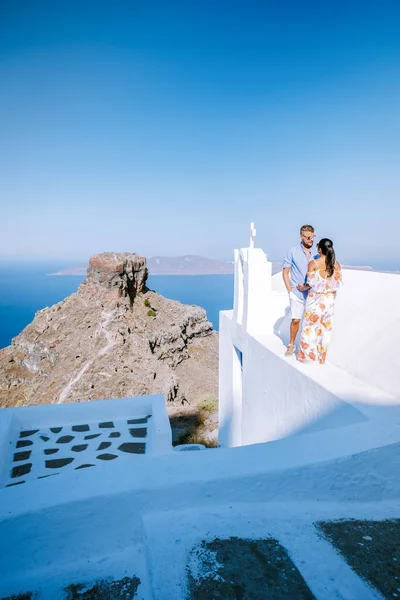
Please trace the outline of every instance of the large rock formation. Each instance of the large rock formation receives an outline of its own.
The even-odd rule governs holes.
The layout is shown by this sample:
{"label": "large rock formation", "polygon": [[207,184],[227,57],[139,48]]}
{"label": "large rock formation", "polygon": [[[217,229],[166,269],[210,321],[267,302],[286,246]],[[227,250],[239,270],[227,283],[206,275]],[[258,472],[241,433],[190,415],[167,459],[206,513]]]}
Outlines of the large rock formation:
{"label": "large rock formation", "polygon": [[0,351],[0,406],[5,407],[46,403],[57,403],[158,393],[163,393],[169,401],[195,403],[204,396],[217,396],[218,360],[218,338],[201,307],[187,306],[160,296],[146,287],[147,272],[146,259],[138,254],[118,253],[105,253],[92,256],[88,270],[88,276],[76,292],[58,304],[40,311],[20,335],[13,339],[11,346]]}
{"label": "large rock formation", "polygon": [[[131,305],[135,298],[136,294],[142,292],[145,286],[148,275],[145,258],[137,254],[123,253],[105,253],[92,256],[89,262],[87,282],[88,285],[93,284],[98,285],[111,292],[108,299],[128,298]],[[93,288],[95,292],[97,288]]]}

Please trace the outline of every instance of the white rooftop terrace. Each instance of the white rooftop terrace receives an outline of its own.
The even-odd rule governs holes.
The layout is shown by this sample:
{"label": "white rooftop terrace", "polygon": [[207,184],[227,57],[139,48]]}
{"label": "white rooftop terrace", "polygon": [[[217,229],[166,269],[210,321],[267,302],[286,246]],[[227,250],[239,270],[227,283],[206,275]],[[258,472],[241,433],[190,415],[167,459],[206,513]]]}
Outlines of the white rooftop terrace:
{"label": "white rooftop terrace", "polygon": [[220,313],[220,340],[219,443],[225,447],[270,441],[293,435],[322,429],[327,430],[373,419],[386,421],[388,427],[400,421],[400,353],[397,348],[400,331],[400,316],[397,299],[400,293],[400,275],[352,270],[343,270],[343,287],[339,290],[336,303],[332,339],[325,365],[304,365],[295,360],[295,356],[285,359],[284,354],[289,337],[290,314],[288,296],[284,286],[281,273],[271,276],[271,264],[263,250],[251,246],[235,252],[235,286],[234,309]]}

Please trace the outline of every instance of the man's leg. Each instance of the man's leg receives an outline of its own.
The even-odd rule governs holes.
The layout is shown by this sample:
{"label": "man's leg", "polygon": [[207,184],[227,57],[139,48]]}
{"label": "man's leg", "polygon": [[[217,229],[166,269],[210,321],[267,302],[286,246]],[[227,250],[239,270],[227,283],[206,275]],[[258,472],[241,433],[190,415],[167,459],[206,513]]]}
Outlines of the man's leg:
{"label": "man's leg", "polygon": [[305,304],[303,300],[291,293],[290,296],[290,305],[292,320],[291,318],[290,331],[290,341],[284,356],[290,356],[294,353],[296,340],[304,310]]}
{"label": "man's leg", "polygon": [[290,345],[295,345],[296,338],[298,333],[301,320],[302,319],[293,319],[291,320],[290,329]]}

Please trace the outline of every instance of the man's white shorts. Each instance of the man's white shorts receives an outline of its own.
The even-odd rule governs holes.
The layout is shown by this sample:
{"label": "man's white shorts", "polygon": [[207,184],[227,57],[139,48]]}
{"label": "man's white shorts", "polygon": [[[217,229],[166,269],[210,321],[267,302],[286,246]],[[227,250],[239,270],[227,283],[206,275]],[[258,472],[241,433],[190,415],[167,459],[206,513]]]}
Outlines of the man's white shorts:
{"label": "man's white shorts", "polygon": [[299,298],[291,291],[289,295],[291,315],[292,320],[293,319],[302,319],[305,307],[305,300]]}

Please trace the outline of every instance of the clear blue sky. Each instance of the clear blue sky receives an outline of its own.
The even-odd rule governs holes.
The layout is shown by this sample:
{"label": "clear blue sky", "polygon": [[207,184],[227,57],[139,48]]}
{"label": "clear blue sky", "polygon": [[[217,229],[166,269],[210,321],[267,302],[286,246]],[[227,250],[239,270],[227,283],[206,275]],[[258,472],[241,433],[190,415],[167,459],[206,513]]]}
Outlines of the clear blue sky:
{"label": "clear blue sky", "polygon": [[83,260],[96,251],[137,251],[148,256],[195,253],[218,258],[231,258],[232,248],[247,244],[248,221],[256,221],[258,243],[276,260],[298,239],[298,226],[311,221],[319,235],[333,238],[342,262],[400,267],[400,4],[399,0],[207,1],[82,1],[4,0],[0,4],[0,258]]}

